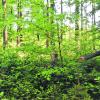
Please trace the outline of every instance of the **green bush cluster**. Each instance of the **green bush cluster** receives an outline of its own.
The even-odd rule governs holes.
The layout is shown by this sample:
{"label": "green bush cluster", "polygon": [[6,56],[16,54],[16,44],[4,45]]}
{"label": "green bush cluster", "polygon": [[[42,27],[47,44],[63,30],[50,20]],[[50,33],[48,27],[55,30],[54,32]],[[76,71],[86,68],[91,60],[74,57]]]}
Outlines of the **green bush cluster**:
{"label": "green bush cluster", "polygon": [[[46,100],[44,99],[51,100],[99,100],[100,98],[100,74],[97,68],[100,67],[99,63],[98,63],[100,60],[98,59],[96,60],[95,65],[92,62],[94,61],[90,61],[80,64],[73,61],[68,62],[68,64],[67,64],[62,67],[63,66],[58,66],[52,67],[49,65],[50,61],[46,59],[37,59],[37,57],[34,57],[34,53],[33,55],[28,54],[23,58],[18,55],[19,50],[15,50],[7,49],[7,50],[0,52],[0,99],[3,100],[36,100]],[[48,65],[45,64],[47,64],[48,62]]]}

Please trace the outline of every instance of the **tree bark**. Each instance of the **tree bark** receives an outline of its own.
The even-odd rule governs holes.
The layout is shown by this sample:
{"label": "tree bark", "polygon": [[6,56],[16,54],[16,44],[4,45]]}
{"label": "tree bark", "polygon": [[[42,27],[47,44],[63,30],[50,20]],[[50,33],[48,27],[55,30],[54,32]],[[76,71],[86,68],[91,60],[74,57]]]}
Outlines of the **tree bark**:
{"label": "tree bark", "polygon": [[[95,16],[96,11],[94,10],[96,9],[95,6],[95,0],[92,0],[92,28],[95,28],[96,25]],[[93,34],[92,38],[94,38],[92,40],[93,44],[92,42],[93,46],[93,50],[97,49],[96,48],[95,43],[95,34],[93,30]]]}
{"label": "tree bark", "polygon": [[79,9],[80,5],[79,0],[76,0],[75,5],[75,14],[77,18],[75,18],[75,35],[76,47],[78,51],[80,48],[80,44],[79,37],[80,39],[79,34],[80,36],[79,29],[79,13],[80,15]]}
{"label": "tree bark", "polygon": [[[3,30],[3,49],[5,49],[7,44],[8,38],[8,36],[7,27],[5,23]],[[3,14],[4,22],[6,19],[6,8],[7,10],[6,5],[6,0],[2,0],[2,4],[4,12],[4,16]]]}
{"label": "tree bark", "polygon": [[53,51],[51,55],[51,66],[54,67],[57,63],[58,59],[58,55],[57,52]]}
{"label": "tree bark", "polygon": [[[46,8],[47,12],[46,14],[47,18],[47,22],[50,21],[49,16],[49,2],[50,4],[49,0],[47,0],[47,4]],[[49,45],[49,32],[47,30],[46,35],[46,46],[48,49]]]}
{"label": "tree bark", "polygon": [[[21,0],[17,0],[17,7],[18,13],[17,11],[18,15],[18,19],[20,19],[22,17],[22,13],[21,9],[22,11]],[[22,37],[21,33],[20,35],[19,33],[16,40],[17,46],[20,46],[21,41],[22,41],[20,37]],[[21,25],[18,25],[17,32],[20,33],[21,29],[22,31]]]}
{"label": "tree bark", "polygon": [[94,53],[83,56],[80,57],[79,60],[82,61],[91,59],[95,57],[100,56],[100,51],[97,51]]}
{"label": "tree bark", "polygon": [[83,29],[83,0],[81,0],[81,32]]}
{"label": "tree bark", "polygon": [[[53,66],[53,67],[57,64],[58,58],[58,54],[56,50],[55,49],[55,44],[54,37],[55,33],[54,35],[54,30],[52,26],[51,26],[50,39],[50,43],[52,47],[51,60],[51,66]],[[55,6],[55,2],[54,1],[56,0],[50,0],[50,9],[53,11],[49,13],[51,14],[49,15],[50,17],[50,24],[53,25],[54,24],[54,20]]]}

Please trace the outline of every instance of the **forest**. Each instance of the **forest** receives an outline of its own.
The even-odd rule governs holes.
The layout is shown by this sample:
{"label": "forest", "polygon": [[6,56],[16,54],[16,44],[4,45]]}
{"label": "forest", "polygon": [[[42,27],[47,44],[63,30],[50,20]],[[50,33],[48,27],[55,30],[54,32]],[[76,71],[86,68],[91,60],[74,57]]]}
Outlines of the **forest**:
{"label": "forest", "polygon": [[100,0],[1,0],[0,5],[0,100],[100,100]]}

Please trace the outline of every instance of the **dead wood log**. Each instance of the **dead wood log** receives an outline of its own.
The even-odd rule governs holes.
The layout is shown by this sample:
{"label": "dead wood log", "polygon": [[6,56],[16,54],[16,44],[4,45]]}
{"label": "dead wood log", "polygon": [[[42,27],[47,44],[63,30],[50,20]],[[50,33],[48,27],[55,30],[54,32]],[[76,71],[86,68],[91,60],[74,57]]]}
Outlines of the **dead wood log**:
{"label": "dead wood log", "polygon": [[100,51],[96,51],[95,53],[88,54],[84,56],[81,56],[79,59],[79,61],[82,61],[94,58],[95,57],[100,56]]}

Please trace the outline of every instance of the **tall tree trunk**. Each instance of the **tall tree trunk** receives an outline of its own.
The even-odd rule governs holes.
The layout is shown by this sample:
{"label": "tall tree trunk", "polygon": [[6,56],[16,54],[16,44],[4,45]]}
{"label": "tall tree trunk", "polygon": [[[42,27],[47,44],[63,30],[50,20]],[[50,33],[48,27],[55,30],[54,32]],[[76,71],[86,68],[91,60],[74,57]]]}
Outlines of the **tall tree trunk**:
{"label": "tall tree trunk", "polygon": [[[70,28],[69,28],[72,22],[71,19],[69,19],[70,23],[69,21],[69,27],[66,28],[68,28],[69,38],[69,43],[71,41],[72,35]],[[69,11],[69,17],[71,17],[72,12],[71,11],[71,1],[69,0],[68,5],[70,10]]]}
{"label": "tall tree trunk", "polygon": [[[63,32],[62,31],[63,19],[61,19],[61,37],[60,35],[61,39],[62,41],[63,39]],[[62,0],[60,1],[61,3],[61,14],[63,14],[63,1]]]}
{"label": "tall tree trunk", "polygon": [[92,26],[95,25],[96,25],[95,16],[95,0],[92,0]]}
{"label": "tall tree trunk", "polygon": [[83,0],[81,0],[81,32],[83,29]]}
{"label": "tall tree trunk", "polygon": [[55,47],[54,34],[54,28],[52,27],[54,23],[54,15],[55,7],[54,9],[55,5],[54,0],[50,0],[50,7],[52,11],[51,10],[50,17],[50,22],[51,26],[50,39],[51,44],[52,48],[51,59],[51,65],[54,67],[57,63],[58,58],[58,54],[56,50],[55,51]]}
{"label": "tall tree trunk", "polygon": [[[46,9],[47,7],[46,11],[47,9],[46,17],[47,15],[47,22],[50,21],[49,16],[49,0],[47,0],[47,4]],[[49,32],[47,30],[46,35],[46,46],[48,49],[49,45]]]}
{"label": "tall tree trunk", "polygon": [[93,45],[93,50],[97,49],[95,47],[95,29],[94,31],[96,23],[95,18],[95,0],[92,0],[92,22],[93,34],[92,38],[94,39],[92,39]]}
{"label": "tall tree trunk", "polygon": [[80,45],[79,36],[80,35],[79,32],[79,0],[75,0],[75,13],[77,17],[75,20],[75,36],[76,46],[78,50],[80,49]]}
{"label": "tall tree trunk", "polygon": [[50,17],[51,29],[50,38],[51,36],[51,41],[50,41],[52,46],[56,45],[55,44],[54,37],[54,30],[52,26],[53,26],[54,22],[54,15],[55,7],[54,9],[55,5],[54,0],[50,0],[50,6],[51,10]]}
{"label": "tall tree trunk", "polygon": [[[61,24],[60,29],[58,23],[57,26],[58,38],[58,43],[59,55],[61,63],[62,66],[63,64],[63,59],[62,54],[61,45],[63,38],[63,30],[62,29],[63,25],[62,27],[63,23],[63,19],[62,20],[61,18],[60,23]],[[61,0],[61,2],[60,0],[61,5],[60,9],[61,7],[60,11],[62,15],[63,13],[63,0]]]}
{"label": "tall tree trunk", "polygon": [[61,47],[61,41],[62,41],[60,33],[62,31],[59,29],[59,25],[57,23],[57,31],[58,39],[58,43],[59,55],[60,60],[62,67],[63,65],[63,60]]}
{"label": "tall tree trunk", "polygon": [[[3,49],[5,49],[7,45],[8,39],[8,35],[6,23],[5,22],[4,24],[3,33]],[[4,18],[4,22],[7,21],[6,20],[6,11],[7,9],[6,4],[6,0],[2,0],[2,4],[4,13],[3,18]]]}
{"label": "tall tree trunk", "polygon": [[[18,34],[16,42],[17,42],[17,46],[19,46],[22,40],[22,35],[20,33],[21,29],[22,31],[21,25],[18,25],[17,30]],[[22,13],[21,0],[17,0],[17,6],[18,14],[18,18],[19,20],[22,16]]]}
{"label": "tall tree trunk", "polygon": [[88,18],[87,15],[88,17],[87,12],[87,4],[85,8],[84,7],[85,15],[85,27],[84,25],[86,32],[87,30],[87,22]]}

